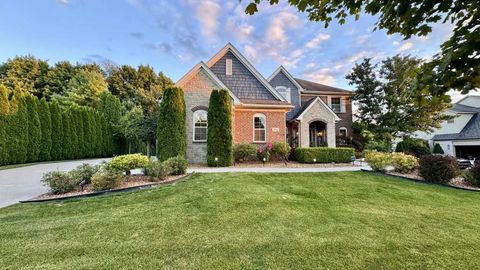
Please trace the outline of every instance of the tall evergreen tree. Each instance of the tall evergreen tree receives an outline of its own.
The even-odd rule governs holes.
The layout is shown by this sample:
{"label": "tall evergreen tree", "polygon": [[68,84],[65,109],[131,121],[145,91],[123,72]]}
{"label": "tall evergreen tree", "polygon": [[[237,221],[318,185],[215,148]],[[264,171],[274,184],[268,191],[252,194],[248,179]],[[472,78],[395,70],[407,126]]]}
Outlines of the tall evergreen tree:
{"label": "tall evergreen tree", "polygon": [[10,114],[7,118],[7,127],[6,140],[9,145],[9,163],[14,164],[18,164],[27,162],[28,142],[28,111],[26,105],[25,98],[21,96],[14,95],[10,103],[12,109]]}
{"label": "tall evergreen tree", "polygon": [[33,162],[38,161],[39,157],[41,140],[41,132],[40,119],[38,113],[38,104],[39,102],[37,97],[33,96],[26,96],[25,101],[26,106],[28,113],[28,118],[27,116],[28,124],[28,142],[27,149],[28,147],[27,156],[27,162]]}
{"label": "tall evergreen tree", "polygon": [[85,143],[84,128],[83,109],[80,107],[74,107],[74,119],[76,119],[76,129],[77,145],[76,149],[77,153],[76,156],[79,158],[84,158],[85,156]]}
{"label": "tall evergreen tree", "polygon": [[186,147],[185,106],[184,94],[182,88],[172,87],[166,88],[160,106],[159,111],[157,133],[157,158],[162,161],[172,157],[179,156],[185,157],[186,153]]}
{"label": "tall evergreen tree", "polygon": [[87,107],[83,107],[82,110],[81,117],[82,115],[83,131],[83,139],[84,143],[83,148],[83,157],[88,157],[90,156],[90,152],[91,140],[92,140],[90,132],[89,113],[89,111]]}
{"label": "tall evergreen tree", "polygon": [[232,129],[231,103],[229,93],[225,90],[212,90],[210,97],[209,106],[207,120],[208,118],[207,149],[207,162],[209,166],[230,166],[233,162]]}
{"label": "tall evergreen tree", "polygon": [[88,139],[89,137],[88,144],[88,157],[94,157],[95,155],[95,146],[97,145],[96,140],[97,140],[95,131],[96,125],[94,117],[94,113],[92,109],[88,107],[87,112],[87,116],[88,122],[87,120],[88,134]]}
{"label": "tall evergreen tree", "polygon": [[51,160],[52,136],[52,130],[51,115],[50,111],[49,106],[45,98],[42,98],[40,102],[39,109],[39,114],[41,130],[41,136],[40,147],[39,160],[44,161]]}
{"label": "tall evergreen tree", "polygon": [[72,146],[72,130],[71,128],[72,124],[70,120],[69,114],[67,110],[62,109],[61,111],[61,115],[63,127],[63,140],[62,151],[62,155],[64,159],[72,159],[72,151],[73,153]]}
{"label": "tall evergreen tree", "polygon": [[0,84],[0,165],[4,165],[8,163],[8,153],[7,146],[9,145],[6,140],[7,125],[6,119],[8,116],[9,110],[8,91],[6,87],[4,85]]}
{"label": "tall evergreen tree", "polygon": [[52,137],[52,141],[51,156],[52,160],[60,160],[63,158],[63,154],[62,150],[63,146],[63,129],[62,118],[59,105],[56,101],[49,103],[50,112],[51,114],[52,134],[51,139]]}
{"label": "tall evergreen tree", "polygon": [[69,147],[71,152],[70,154],[70,158],[74,159],[78,159],[79,158],[78,151],[78,141],[77,122],[76,117],[72,108],[71,108],[67,111],[69,122],[70,120],[70,131],[71,133],[69,137],[70,137],[70,142],[68,142],[72,145]]}
{"label": "tall evergreen tree", "polygon": [[122,105],[120,101],[117,97],[113,95],[108,92],[105,92],[101,95],[100,100],[99,111],[103,114],[107,121],[109,125],[109,132],[113,134],[114,138],[114,142],[113,149],[114,153],[119,154],[124,153],[123,149],[125,148],[125,140],[124,135],[121,129],[120,120],[122,116]]}

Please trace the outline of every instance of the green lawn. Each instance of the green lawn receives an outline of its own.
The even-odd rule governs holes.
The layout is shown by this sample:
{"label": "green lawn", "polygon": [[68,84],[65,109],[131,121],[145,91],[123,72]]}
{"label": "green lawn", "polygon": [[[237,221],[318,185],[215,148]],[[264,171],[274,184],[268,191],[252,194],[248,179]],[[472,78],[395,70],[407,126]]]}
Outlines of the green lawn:
{"label": "green lawn", "polygon": [[357,269],[471,269],[480,267],[480,193],[457,190],[407,181],[360,172],[339,173],[273,174],[198,174],[183,182],[147,190],[95,198],[38,204],[19,204],[0,210],[0,269],[185,269],[309,269],[314,268]]}

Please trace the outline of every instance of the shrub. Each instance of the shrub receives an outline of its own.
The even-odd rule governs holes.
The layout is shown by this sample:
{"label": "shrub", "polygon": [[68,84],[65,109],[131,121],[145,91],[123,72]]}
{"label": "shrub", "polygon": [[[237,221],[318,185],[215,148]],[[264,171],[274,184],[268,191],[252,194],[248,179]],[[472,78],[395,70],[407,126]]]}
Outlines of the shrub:
{"label": "shrub", "polygon": [[50,188],[52,194],[60,194],[72,191],[77,187],[79,183],[70,173],[58,171],[52,171],[44,174],[41,181]]}
{"label": "shrub", "polygon": [[256,145],[248,143],[243,143],[235,145],[234,150],[234,157],[236,162],[241,162],[252,161],[257,159],[257,149]]}
{"label": "shrub", "polygon": [[447,183],[451,179],[459,175],[460,170],[459,169],[457,160],[454,157],[438,155],[425,155],[420,158],[420,175],[427,181],[437,183]]}
{"label": "shrub", "polygon": [[389,157],[389,153],[384,152],[370,151],[366,151],[365,154],[365,160],[374,171],[384,171],[387,166],[392,165],[392,161]]}
{"label": "shrub", "polygon": [[145,168],[149,164],[149,160],[148,157],[140,154],[126,154],[128,155],[123,155],[114,157],[109,163],[109,167],[112,169],[125,172],[128,176],[130,174],[130,170],[138,168]]}
{"label": "shrub", "polygon": [[433,153],[436,154],[444,154],[444,150],[443,149],[439,143],[435,143],[433,150]]}
{"label": "shrub", "polygon": [[365,149],[369,150],[373,150],[381,152],[389,152],[391,148],[391,143],[385,140],[372,140],[365,145]]}
{"label": "shrub", "polygon": [[417,158],[413,156],[402,153],[390,153],[390,155],[392,159],[392,164],[396,172],[405,173],[409,173],[415,170],[418,166],[418,158]]}
{"label": "shrub", "polygon": [[170,170],[170,174],[175,175],[185,174],[188,166],[188,163],[185,158],[181,156],[177,156],[177,157],[170,158],[165,161],[164,164]]}
{"label": "shrub", "polygon": [[233,162],[232,139],[232,131],[231,98],[226,90],[213,90],[210,96],[208,114],[207,150],[207,164],[210,166],[230,166]]}
{"label": "shrub", "polygon": [[271,143],[267,143],[267,144],[259,146],[257,149],[257,157],[260,161],[264,162],[268,162],[270,160],[272,145]]}
{"label": "shrub", "polygon": [[333,162],[338,163],[346,163],[351,162],[351,157],[354,156],[354,148],[346,148],[338,147],[340,148],[317,147],[311,148],[299,148],[295,149],[295,157],[298,162],[305,163],[315,163],[313,162],[322,163],[329,163]]}
{"label": "shrub", "polygon": [[98,171],[98,167],[97,166],[93,166],[87,163],[83,163],[82,165],[77,166],[75,170],[70,171],[72,177],[79,183],[84,180],[86,181],[86,184],[90,183],[91,181],[92,176]]}
{"label": "shrub", "polygon": [[165,179],[170,173],[171,172],[171,168],[164,162],[158,161],[150,161],[148,165],[145,169],[145,174],[149,177],[150,181],[156,181]]}
{"label": "shrub", "polygon": [[466,181],[470,184],[474,186],[480,187],[480,164],[477,164],[477,165],[470,169],[467,173],[468,174],[465,178]]}
{"label": "shrub", "polygon": [[273,144],[272,142],[271,154],[273,159],[278,160],[288,160],[289,155],[291,150],[291,148],[289,144],[285,142],[274,142]]}
{"label": "shrub", "polygon": [[116,187],[119,185],[123,178],[122,174],[118,171],[110,170],[106,167],[102,167],[104,168],[99,169],[92,177],[91,181],[93,189],[97,191],[99,191],[111,189]]}
{"label": "shrub", "polygon": [[428,146],[428,144],[425,140],[412,138],[404,138],[403,141],[399,142],[396,147],[395,151],[397,152],[401,152],[414,155],[417,157],[430,154],[430,150]]}

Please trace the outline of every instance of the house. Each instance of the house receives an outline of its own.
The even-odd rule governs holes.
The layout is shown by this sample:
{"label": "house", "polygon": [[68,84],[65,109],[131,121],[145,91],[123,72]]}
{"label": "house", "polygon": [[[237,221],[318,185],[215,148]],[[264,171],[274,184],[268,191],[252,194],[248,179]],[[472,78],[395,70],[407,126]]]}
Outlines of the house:
{"label": "house", "polygon": [[480,157],[480,96],[474,96],[470,95],[464,97],[455,103],[444,113],[455,117],[452,119],[441,123],[441,127],[430,133],[419,132],[414,135],[419,138],[427,140],[432,148],[437,142],[441,146],[445,154],[461,158],[476,157]]}
{"label": "house", "polygon": [[337,135],[349,136],[352,131],[352,110],[350,98],[353,93],[349,91],[295,78],[281,65],[267,80],[253,66],[230,42],[208,61],[198,63],[175,84],[184,90],[186,107],[187,153],[188,161],[194,163],[202,163],[206,161],[206,146],[208,119],[207,114],[211,89],[227,89],[232,101],[232,133],[234,143],[248,143],[261,144],[278,141],[290,143],[294,147],[326,146],[335,147]]}

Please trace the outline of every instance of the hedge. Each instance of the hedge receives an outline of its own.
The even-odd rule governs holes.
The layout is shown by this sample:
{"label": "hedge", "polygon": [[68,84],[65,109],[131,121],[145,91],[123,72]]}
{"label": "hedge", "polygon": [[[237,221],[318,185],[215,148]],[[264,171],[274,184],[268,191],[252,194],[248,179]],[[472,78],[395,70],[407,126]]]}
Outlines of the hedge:
{"label": "hedge", "polygon": [[233,162],[233,153],[232,122],[230,96],[226,90],[213,90],[210,96],[208,114],[207,151],[207,164],[210,166],[230,166]]}
{"label": "hedge", "polygon": [[299,148],[295,149],[295,157],[298,162],[305,163],[332,163],[330,162],[339,163],[346,163],[351,162],[351,157],[354,156],[354,148],[347,148],[341,147],[337,148],[321,147],[313,147],[311,148]]}

